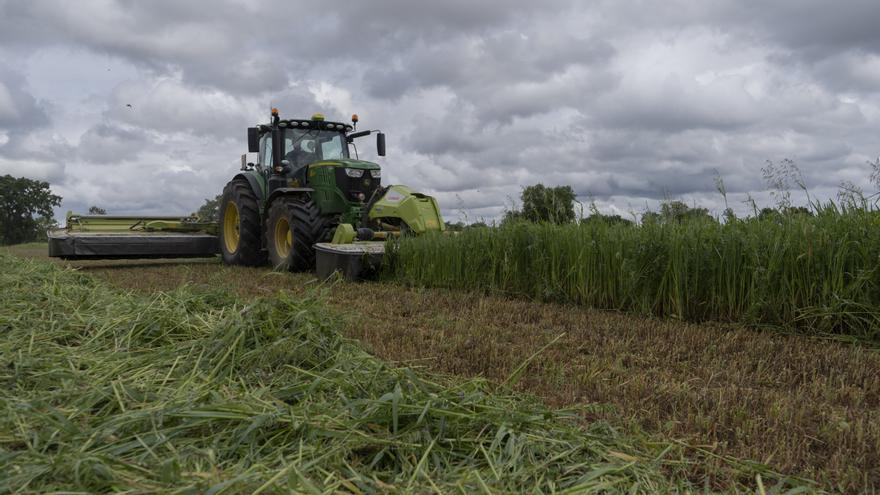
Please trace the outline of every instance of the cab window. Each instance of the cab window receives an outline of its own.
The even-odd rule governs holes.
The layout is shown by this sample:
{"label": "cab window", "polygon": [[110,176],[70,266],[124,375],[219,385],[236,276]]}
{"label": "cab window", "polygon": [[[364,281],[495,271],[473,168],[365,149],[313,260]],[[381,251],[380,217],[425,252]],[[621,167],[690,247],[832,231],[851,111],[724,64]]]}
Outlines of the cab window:
{"label": "cab window", "polygon": [[260,148],[261,165],[265,168],[272,169],[272,144],[271,133],[266,133],[262,138]]}
{"label": "cab window", "polygon": [[321,151],[322,159],[326,160],[329,159],[334,159],[345,158],[343,153],[342,136],[337,133],[326,138],[321,139]]}

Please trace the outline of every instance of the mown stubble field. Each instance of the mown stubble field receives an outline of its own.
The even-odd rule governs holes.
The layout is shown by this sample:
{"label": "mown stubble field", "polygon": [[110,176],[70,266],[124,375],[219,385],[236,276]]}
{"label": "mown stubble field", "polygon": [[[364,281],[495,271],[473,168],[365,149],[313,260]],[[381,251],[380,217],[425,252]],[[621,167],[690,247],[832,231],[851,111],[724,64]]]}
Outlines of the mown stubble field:
{"label": "mown stubble field", "polygon": [[[558,339],[532,361],[517,387],[557,407],[580,406],[585,420],[601,419],[624,428],[638,428],[659,436],[676,438],[712,456],[734,456],[763,462],[782,472],[819,480],[829,491],[870,492],[880,490],[880,352],[870,344],[835,341],[725,325],[699,325],[582,308],[433,289],[412,288],[390,283],[356,283],[318,284],[311,275],[278,274],[262,268],[225,267],[215,260],[189,261],[136,261],[64,262],[114,286],[143,293],[169,289],[187,283],[213,290],[231,291],[243,298],[271,295],[279,290],[297,292],[324,290],[331,306],[347,314],[345,332],[379,357],[441,372],[501,381],[539,349]],[[46,258],[46,245],[33,244],[8,248],[8,252],[25,257]],[[720,470],[714,475],[722,479],[726,474]]]}

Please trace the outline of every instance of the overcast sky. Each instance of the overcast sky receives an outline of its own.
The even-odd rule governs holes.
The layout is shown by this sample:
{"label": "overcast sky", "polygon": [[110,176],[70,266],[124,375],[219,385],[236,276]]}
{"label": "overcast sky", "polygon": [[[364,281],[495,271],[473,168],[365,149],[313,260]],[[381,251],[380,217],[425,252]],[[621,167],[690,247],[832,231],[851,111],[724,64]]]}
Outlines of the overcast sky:
{"label": "overcast sky", "polygon": [[358,112],[362,128],[381,128],[388,136],[388,157],[377,158],[371,140],[360,145],[361,156],[382,164],[385,183],[403,183],[438,197],[448,221],[491,219],[513,204],[525,184],[571,185],[584,203],[592,197],[604,213],[643,212],[665,196],[719,210],[724,206],[713,177],[723,177],[731,206],[744,214],[746,194],[770,204],[761,170],[767,160],[795,159],[813,196],[834,199],[838,184],[848,180],[869,190],[870,165],[880,155],[880,0],[520,1],[508,0],[384,0],[343,2],[216,0],[201,2],[189,0],[0,0],[0,173],[48,180],[65,201],[58,213],[100,205],[112,213],[188,213],[219,192],[238,167],[246,145],[246,126],[267,121],[270,104],[291,117],[323,112],[329,119],[344,120]]}

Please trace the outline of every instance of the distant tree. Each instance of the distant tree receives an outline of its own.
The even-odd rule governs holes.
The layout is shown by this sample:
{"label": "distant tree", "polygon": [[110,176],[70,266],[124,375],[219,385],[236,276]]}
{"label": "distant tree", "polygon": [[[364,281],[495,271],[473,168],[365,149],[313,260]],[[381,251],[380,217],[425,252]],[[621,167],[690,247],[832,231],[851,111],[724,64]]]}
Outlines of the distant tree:
{"label": "distant tree", "polygon": [[778,209],[767,207],[761,209],[758,215],[758,219],[763,221],[766,220],[779,220],[784,217],[797,216],[813,216],[813,212],[808,208],[801,206],[785,206],[780,209]]}
{"label": "distant tree", "polygon": [[646,212],[642,217],[642,224],[657,223],[683,223],[699,219],[708,220],[714,220],[706,208],[692,207],[681,201],[666,201],[661,204],[660,212]]}
{"label": "distant tree", "polygon": [[447,222],[446,221],[445,226],[447,230],[455,232],[462,231],[465,229],[466,225],[462,222],[460,221],[456,221],[458,222]]}
{"label": "distant tree", "polygon": [[522,213],[525,219],[534,222],[547,222],[560,224],[573,222],[575,218],[574,204],[576,196],[571,186],[546,187],[542,184],[537,184],[523,189],[521,196],[523,206]]}
{"label": "distant tree", "polygon": [[220,194],[212,199],[206,199],[205,202],[194,215],[204,221],[219,221],[219,211],[222,194]]}
{"label": "distant tree", "polygon": [[574,206],[576,195],[570,186],[547,187],[541,184],[524,187],[521,194],[522,210],[507,210],[501,223],[509,223],[524,220],[537,223],[546,222],[560,224],[573,222],[575,218]]}
{"label": "distant tree", "polygon": [[509,225],[511,224],[525,221],[525,218],[520,210],[506,210],[501,221],[501,225]]}
{"label": "distant tree", "polygon": [[40,242],[48,240],[48,232],[59,227],[58,223],[52,216],[41,216],[36,219],[36,231],[33,239],[31,240]]}
{"label": "distant tree", "polygon": [[663,222],[661,216],[659,213],[651,211],[647,211],[642,215],[641,220],[642,224],[655,224]]}
{"label": "distant tree", "polygon": [[661,204],[661,209],[660,214],[667,222],[674,221],[680,223],[700,218],[709,219],[713,218],[709,215],[708,208],[690,207],[682,201],[668,201]]}
{"label": "distant tree", "polygon": [[93,215],[105,215],[107,214],[106,210],[100,207],[96,206],[90,206],[88,210],[88,214]]}
{"label": "distant tree", "polygon": [[39,181],[26,178],[16,178],[10,175],[0,176],[0,244],[14,244],[33,241],[45,237],[44,229],[50,227],[54,224],[53,215],[53,207],[60,206],[62,197],[51,193],[48,182]]}
{"label": "distant tree", "polygon": [[791,206],[785,209],[785,215],[794,215],[813,216],[813,212],[809,208],[802,206]]}
{"label": "distant tree", "polygon": [[618,224],[625,225],[632,225],[633,222],[616,214],[608,215],[595,212],[590,215],[582,219],[580,223],[583,225],[587,225],[597,223],[602,223],[610,225],[614,225]]}
{"label": "distant tree", "polygon": [[477,228],[483,228],[488,227],[485,223],[480,221],[470,224],[466,224],[460,220],[456,222],[449,222],[445,223],[446,229],[450,231],[457,232]]}
{"label": "distant tree", "polygon": [[729,207],[726,207],[723,213],[723,216],[725,223],[729,223],[737,221],[738,219],[733,209]]}
{"label": "distant tree", "polygon": [[771,207],[765,207],[760,210],[757,218],[760,220],[770,220],[776,218],[780,216],[780,212],[776,209]]}

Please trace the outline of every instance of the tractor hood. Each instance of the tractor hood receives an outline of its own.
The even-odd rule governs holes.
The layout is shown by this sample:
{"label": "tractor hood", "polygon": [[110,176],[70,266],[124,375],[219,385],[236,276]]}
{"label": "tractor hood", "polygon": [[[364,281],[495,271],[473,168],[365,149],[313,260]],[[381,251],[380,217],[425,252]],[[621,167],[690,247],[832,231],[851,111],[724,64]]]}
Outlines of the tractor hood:
{"label": "tractor hood", "polygon": [[365,170],[378,170],[381,168],[379,164],[373,162],[351,159],[340,158],[342,159],[325,160],[313,163],[309,165],[309,168],[322,167],[340,167]]}

